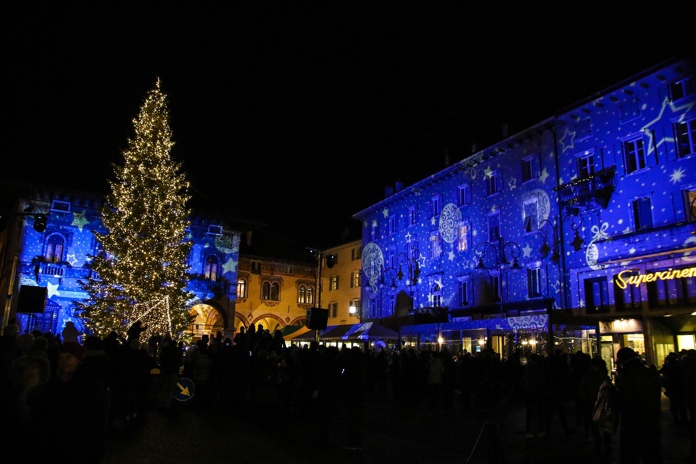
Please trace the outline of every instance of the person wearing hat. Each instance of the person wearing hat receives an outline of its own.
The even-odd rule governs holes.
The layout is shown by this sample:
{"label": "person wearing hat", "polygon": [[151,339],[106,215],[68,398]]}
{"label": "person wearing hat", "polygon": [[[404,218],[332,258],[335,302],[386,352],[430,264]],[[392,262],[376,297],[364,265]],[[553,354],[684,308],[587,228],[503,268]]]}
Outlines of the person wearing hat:
{"label": "person wearing hat", "polygon": [[646,366],[639,355],[632,348],[624,347],[617,352],[617,404],[620,415],[619,441],[620,447],[620,464],[639,463],[646,464],[662,464],[661,435],[661,400],[662,388],[659,374],[655,368]]}

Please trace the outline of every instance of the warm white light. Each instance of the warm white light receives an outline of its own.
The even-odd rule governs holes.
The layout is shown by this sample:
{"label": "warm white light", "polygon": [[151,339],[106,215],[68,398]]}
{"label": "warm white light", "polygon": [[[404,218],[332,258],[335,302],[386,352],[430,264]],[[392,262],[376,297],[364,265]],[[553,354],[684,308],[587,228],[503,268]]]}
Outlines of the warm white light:
{"label": "warm white light", "polygon": [[484,345],[485,343],[485,339],[481,338],[483,339],[479,339],[478,342],[479,345]]}
{"label": "warm white light", "polygon": [[357,307],[353,305],[352,305],[350,306],[349,307],[349,314],[354,315],[357,313]]}
{"label": "warm white light", "polygon": [[536,345],[537,341],[534,339],[533,339],[529,341],[529,344],[532,345]]}
{"label": "warm white light", "polygon": [[438,343],[441,344],[442,344],[444,340],[442,339],[444,338],[440,337],[438,339]]}

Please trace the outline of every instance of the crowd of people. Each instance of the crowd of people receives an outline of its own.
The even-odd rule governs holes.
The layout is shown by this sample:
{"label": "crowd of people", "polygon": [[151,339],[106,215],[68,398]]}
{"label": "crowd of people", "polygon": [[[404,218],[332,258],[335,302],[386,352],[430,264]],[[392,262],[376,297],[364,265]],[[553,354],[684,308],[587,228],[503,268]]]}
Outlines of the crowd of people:
{"label": "crowd of people", "polygon": [[[660,403],[663,390],[669,399],[675,423],[689,428],[694,447],[694,407],[696,403],[696,349],[671,354],[659,371],[628,347],[618,351],[616,378],[612,378],[604,360],[581,352],[569,353],[557,350],[547,355],[515,353],[505,360],[491,348],[475,353],[405,347],[400,350],[326,346],[315,340],[303,346],[287,344],[280,332],[252,326],[230,338],[217,333],[185,346],[167,334],[140,340],[145,327],[136,322],[123,337],[114,331],[106,337],[86,336],[81,344],[77,330],[69,325],[58,335],[36,331],[20,334],[16,324],[6,325],[0,343],[1,364],[0,393],[13,424],[10,439],[28,446],[37,433],[48,441],[46,447],[36,451],[54,454],[79,450],[86,463],[101,463],[106,436],[110,429],[128,427],[136,422],[150,409],[170,412],[182,377],[190,379],[195,387],[193,406],[211,414],[248,408],[257,418],[278,415],[311,419],[306,422],[315,425],[317,438],[329,434],[328,418],[342,410],[348,430],[345,448],[360,448],[362,439],[362,405],[366,399],[401,401],[405,407],[459,409],[461,413],[494,417],[499,409],[512,402],[523,402],[526,412],[525,423],[527,438],[539,438],[560,433],[570,436],[579,433],[594,444],[597,454],[619,453],[620,462],[660,463]],[[601,396],[606,411],[600,421],[597,405]]]}

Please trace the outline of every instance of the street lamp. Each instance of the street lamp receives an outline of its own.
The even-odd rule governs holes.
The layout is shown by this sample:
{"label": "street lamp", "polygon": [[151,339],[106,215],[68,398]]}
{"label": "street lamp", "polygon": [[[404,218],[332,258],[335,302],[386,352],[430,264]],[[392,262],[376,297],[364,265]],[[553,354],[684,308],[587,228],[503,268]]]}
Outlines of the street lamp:
{"label": "street lamp", "polygon": [[552,250],[548,243],[548,238],[549,232],[543,228],[547,225],[551,227],[553,250],[550,260],[553,264],[559,264],[561,257],[558,250],[558,239],[555,225],[546,219],[545,219],[538,225],[538,231],[542,237],[542,245],[540,249],[543,260],[547,257]]}
{"label": "street lamp", "polygon": [[479,243],[474,249],[474,253],[478,260],[477,269],[487,269],[484,260],[486,252],[489,248],[492,248],[495,256],[495,264],[492,268],[506,268],[510,263],[507,258],[506,252],[509,254],[513,261],[510,269],[516,270],[521,269],[518,259],[521,255],[521,247],[515,242],[511,241],[505,242],[501,236],[499,243],[483,242]]}
{"label": "street lamp", "polygon": [[411,258],[404,252],[399,252],[395,258],[395,267],[384,269],[383,274],[383,280],[384,284],[389,284],[392,289],[397,287],[396,281],[403,281],[404,277],[407,277],[406,285],[410,286],[414,286],[418,283],[418,279],[420,275],[420,268],[417,259]]}

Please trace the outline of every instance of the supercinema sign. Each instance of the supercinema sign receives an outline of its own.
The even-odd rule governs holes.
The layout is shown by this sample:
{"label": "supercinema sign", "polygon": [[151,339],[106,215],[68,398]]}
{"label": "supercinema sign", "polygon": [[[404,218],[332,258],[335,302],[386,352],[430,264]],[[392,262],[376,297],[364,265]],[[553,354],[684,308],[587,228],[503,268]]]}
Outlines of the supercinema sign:
{"label": "supercinema sign", "polygon": [[653,282],[659,280],[670,280],[678,278],[692,277],[696,277],[696,267],[690,267],[692,268],[679,269],[675,270],[671,269],[645,274],[635,274],[635,270],[625,270],[619,273],[616,278],[616,284],[622,289],[626,289],[628,285],[639,285],[645,282]]}

